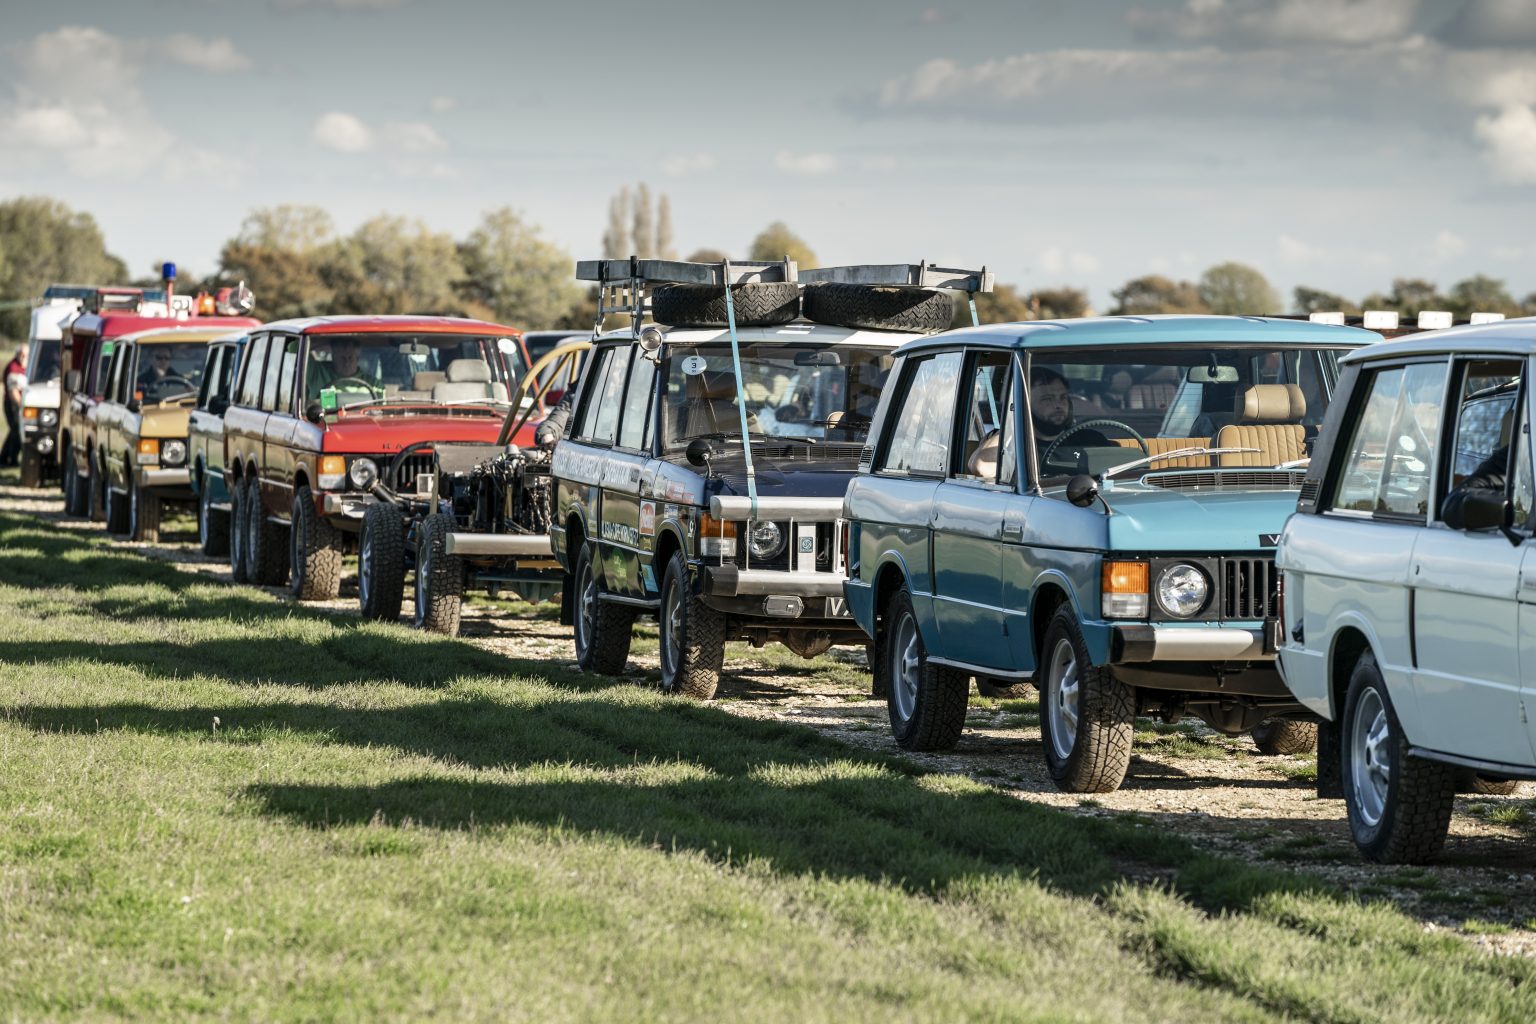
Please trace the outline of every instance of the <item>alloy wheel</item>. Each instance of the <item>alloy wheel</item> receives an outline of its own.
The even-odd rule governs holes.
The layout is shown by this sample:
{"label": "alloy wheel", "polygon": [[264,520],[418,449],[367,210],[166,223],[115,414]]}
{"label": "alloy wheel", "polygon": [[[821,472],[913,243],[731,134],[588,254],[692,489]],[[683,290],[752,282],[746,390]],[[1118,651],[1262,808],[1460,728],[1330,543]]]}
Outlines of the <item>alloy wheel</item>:
{"label": "alloy wheel", "polygon": [[1057,759],[1064,760],[1071,756],[1077,734],[1080,712],[1080,695],[1077,657],[1075,647],[1069,639],[1063,638],[1057,644],[1051,656],[1046,695],[1047,713],[1049,717],[1052,747]]}
{"label": "alloy wheel", "polygon": [[917,625],[914,617],[908,613],[901,616],[896,625],[891,649],[895,652],[896,661],[893,666],[891,692],[899,716],[904,720],[910,720],[916,710],[921,665]]}
{"label": "alloy wheel", "polygon": [[1389,752],[1392,736],[1385,705],[1378,691],[1372,686],[1360,693],[1350,731],[1349,769],[1356,797],[1357,811],[1364,824],[1373,827],[1381,821],[1387,801],[1391,775]]}

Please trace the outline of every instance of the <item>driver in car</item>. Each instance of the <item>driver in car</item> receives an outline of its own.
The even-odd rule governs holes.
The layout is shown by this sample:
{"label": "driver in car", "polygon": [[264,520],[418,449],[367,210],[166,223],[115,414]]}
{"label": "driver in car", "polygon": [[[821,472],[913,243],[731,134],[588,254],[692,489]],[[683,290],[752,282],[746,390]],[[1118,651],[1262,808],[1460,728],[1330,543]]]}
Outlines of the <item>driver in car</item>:
{"label": "driver in car", "polygon": [[1068,438],[1070,442],[1059,445],[1051,455],[1051,465],[1058,467],[1079,465],[1084,448],[1111,445],[1110,441],[1095,429],[1075,430],[1070,390],[1067,380],[1058,372],[1046,366],[1033,366],[1030,377],[1030,402],[1037,453],[1043,466],[1046,452],[1061,438]]}
{"label": "driver in car", "polygon": [[142,370],[137,381],[137,389],[141,391],[147,391],[153,388],[166,378],[171,376],[172,358],[172,352],[168,347],[160,346],[152,349],[149,365]]}
{"label": "driver in car", "polygon": [[375,388],[379,387],[378,383],[364,375],[360,368],[360,343],[357,339],[348,337],[336,337],[329,342],[331,357],[329,362],[317,360],[313,348],[306,378],[306,389],[309,400],[316,400],[323,389],[333,387],[339,382],[350,379],[355,383],[361,381]]}

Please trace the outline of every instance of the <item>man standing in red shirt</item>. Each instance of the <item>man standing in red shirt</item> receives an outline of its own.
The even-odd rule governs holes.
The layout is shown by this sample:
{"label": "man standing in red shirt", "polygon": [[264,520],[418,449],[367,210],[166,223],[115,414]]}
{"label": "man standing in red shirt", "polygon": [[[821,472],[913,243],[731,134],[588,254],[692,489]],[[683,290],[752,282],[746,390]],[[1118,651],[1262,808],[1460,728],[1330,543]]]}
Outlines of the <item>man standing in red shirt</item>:
{"label": "man standing in red shirt", "polygon": [[0,449],[0,467],[13,467],[18,465],[21,448],[21,426],[22,390],[26,383],[26,362],[28,351],[27,345],[23,344],[17,351],[13,359],[5,366],[3,382],[4,396],[4,410],[7,432],[3,445]]}

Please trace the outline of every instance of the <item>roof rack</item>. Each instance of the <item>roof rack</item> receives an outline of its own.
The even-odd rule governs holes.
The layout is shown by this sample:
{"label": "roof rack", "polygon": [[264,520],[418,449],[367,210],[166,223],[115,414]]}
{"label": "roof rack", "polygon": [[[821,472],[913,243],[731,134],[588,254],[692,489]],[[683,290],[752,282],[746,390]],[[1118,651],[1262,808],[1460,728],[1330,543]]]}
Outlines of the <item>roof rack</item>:
{"label": "roof rack", "polygon": [[658,285],[675,284],[711,285],[717,287],[757,283],[832,283],[895,287],[919,287],[962,291],[973,294],[994,291],[994,275],[984,267],[979,270],[937,267],[924,261],[916,264],[866,264],[799,270],[795,260],[697,262],[632,258],[577,261],[576,279],[598,283],[598,301],[594,334],[600,334],[607,314],[627,314],[637,336],[650,309],[651,288]]}
{"label": "roof rack", "polygon": [[1281,315],[1285,318],[1296,319],[1305,318],[1312,322],[1340,326],[1354,326],[1386,333],[1403,334],[1419,331],[1435,330],[1464,325],[1482,325],[1502,321],[1506,315],[1498,312],[1472,312],[1466,319],[1457,319],[1451,311],[1421,310],[1412,319],[1401,316],[1396,310],[1366,310],[1360,314],[1346,314],[1341,311],[1319,311],[1308,314]]}

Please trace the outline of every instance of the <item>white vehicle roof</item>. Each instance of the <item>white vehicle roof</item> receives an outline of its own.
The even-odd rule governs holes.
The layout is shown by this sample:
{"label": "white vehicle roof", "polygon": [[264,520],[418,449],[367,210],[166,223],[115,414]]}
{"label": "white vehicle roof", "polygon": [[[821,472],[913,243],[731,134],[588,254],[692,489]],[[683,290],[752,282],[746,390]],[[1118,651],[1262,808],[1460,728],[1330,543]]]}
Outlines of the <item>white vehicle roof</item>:
{"label": "white vehicle roof", "polygon": [[1526,317],[1487,324],[1456,327],[1405,336],[1395,340],[1377,343],[1356,350],[1341,358],[1342,364],[1413,355],[1423,355],[1467,353],[1489,353],[1522,356],[1536,354],[1536,317]]}
{"label": "white vehicle roof", "polygon": [[[909,341],[928,336],[917,333],[873,330],[821,324],[803,320],[776,326],[739,327],[737,331],[738,340],[743,343],[775,342],[780,343],[812,342],[819,344],[843,344],[870,347],[895,348]],[[664,332],[664,343],[686,343],[691,344],[715,342],[730,343],[730,332],[728,328],[669,327],[654,325]],[[598,338],[599,342],[611,340],[634,340],[632,329],[627,327],[607,332]]]}
{"label": "white vehicle roof", "polygon": [[31,316],[30,341],[62,340],[64,326],[72,320],[81,307],[79,299],[53,299],[48,304],[32,309]]}

